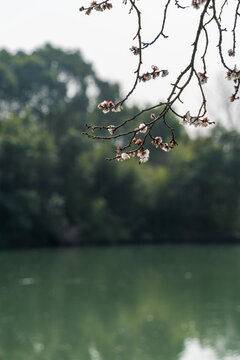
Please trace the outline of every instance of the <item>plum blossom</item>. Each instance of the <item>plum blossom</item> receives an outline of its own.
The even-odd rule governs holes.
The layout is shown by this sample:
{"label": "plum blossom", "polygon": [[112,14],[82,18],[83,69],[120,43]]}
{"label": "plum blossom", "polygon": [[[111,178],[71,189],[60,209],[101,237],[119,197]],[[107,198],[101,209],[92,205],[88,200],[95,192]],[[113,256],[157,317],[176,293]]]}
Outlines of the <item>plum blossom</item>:
{"label": "plum blossom", "polygon": [[140,145],[142,142],[142,140],[140,138],[136,140],[135,143],[136,145]]}
{"label": "plum blossom", "polygon": [[171,150],[171,149],[168,144],[169,143],[163,143],[159,145],[161,146],[160,147],[163,151],[168,152]]}
{"label": "plum blossom", "polygon": [[83,5],[81,8],[80,6],[79,11],[83,11],[86,10],[85,14],[88,15],[90,15],[93,9],[97,11],[101,11],[101,12],[107,9],[110,10],[112,7],[112,3],[105,2],[104,4],[97,4],[97,1],[92,1],[90,5],[90,7],[86,8],[85,9]]}
{"label": "plum blossom", "polygon": [[102,5],[102,9],[104,10],[108,9],[108,10],[112,9],[112,3],[107,3]]}
{"label": "plum blossom", "polygon": [[121,146],[117,146],[116,151],[118,154],[121,150],[122,152],[122,150]]}
{"label": "plum blossom", "polygon": [[152,79],[155,79],[160,76],[160,71],[156,71],[152,72],[151,77],[152,75]]}
{"label": "plum blossom", "polygon": [[228,55],[231,57],[235,56],[235,55],[232,49],[229,49],[228,51]]}
{"label": "plum blossom", "polygon": [[122,105],[120,104],[116,104],[112,101],[108,101],[104,100],[104,101],[99,104],[98,103],[98,108],[104,112],[102,113],[108,113],[111,109],[114,112],[118,112],[122,110]]}
{"label": "plum blossom", "polygon": [[126,153],[122,153],[121,156],[122,160],[126,160],[130,158],[130,156]]}
{"label": "plum blossom", "polygon": [[183,124],[187,124],[192,125],[196,127],[207,127],[208,125],[215,124],[215,122],[211,122],[208,117],[204,117],[202,120],[199,116],[197,117],[193,117],[191,116],[189,111],[183,116],[182,123]]}
{"label": "plum blossom", "polygon": [[130,51],[132,51],[134,55],[138,55],[140,53],[140,49],[138,47],[134,46],[133,45],[130,49]]}
{"label": "plum blossom", "polygon": [[162,70],[162,75],[160,76],[165,77],[169,74],[168,70]]}
{"label": "plum blossom", "polygon": [[147,127],[145,123],[141,123],[139,126],[139,129],[140,133],[146,134],[144,133],[146,133],[148,128]]}
{"label": "plum blossom", "polygon": [[145,82],[151,80],[151,74],[150,73],[146,73],[141,76],[139,76],[139,81],[141,81]]}
{"label": "plum blossom", "polygon": [[188,110],[187,113],[183,116],[182,120],[182,124],[185,125],[185,124],[189,124],[191,119],[190,113]]}
{"label": "plum blossom", "polygon": [[149,159],[149,157],[141,157],[139,160],[139,164],[147,162]]}
{"label": "plum blossom", "polygon": [[[151,142],[155,147],[156,148],[160,147],[163,151],[167,152],[171,150],[171,148],[167,143],[163,143],[162,141],[162,137],[158,136],[159,137],[155,137],[155,139]],[[177,144],[175,140],[171,140],[170,144],[171,144],[172,147],[177,146]]]}
{"label": "plum blossom", "polygon": [[235,64],[234,70],[232,74],[233,79],[239,79],[240,77],[240,72],[237,68]]}
{"label": "plum blossom", "polygon": [[104,114],[105,113],[108,113],[110,110],[111,104],[112,103],[105,100],[104,101],[99,104],[98,103],[98,108],[102,110]]}
{"label": "plum blossom", "polygon": [[[93,8],[88,8],[85,13],[86,15],[90,15],[92,11]],[[81,9],[80,7],[80,11],[84,10],[83,6]]]}
{"label": "plum blossom", "polygon": [[159,137],[155,137],[155,139],[151,142],[157,149],[159,147],[162,142],[162,137],[158,136]]}
{"label": "plum blossom", "polygon": [[164,77],[168,75],[169,74],[168,70],[159,70],[157,66],[153,65],[151,66],[153,71],[151,72],[144,73],[143,75],[139,76],[139,81],[145,82],[151,80],[151,79],[155,79],[160,76],[161,72],[162,73],[162,77]]}
{"label": "plum blossom", "polygon": [[110,108],[108,107],[107,107],[103,109],[103,113],[105,113],[105,114],[109,112],[110,112]]}
{"label": "plum blossom", "polygon": [[170,142],[170,145],[172,148],[178,146],[178,144],[173,138]]}
{"label": "plum blossom", "polygon": [[233,72],[229,70],[229,72],[228,70],[226,74],[227,76],[225,77],[229,80],[230,80],[234,77],[232,76]]}
{"label": "plum blossom", "polygon": [[204,74],[206,73],[203,73],[199,72],[198,74],[201,84],[203,84],[207,83],[208,77]]}
{"label": "plum blossom", "polygon": [[124,107],[120,104],[116,105],[113,105],[112,110],[112,112],[120,112],[123,108]]}
{"label": "plum blossom", "polygon": [[210,123],[208,117],[206,117],[202,119],[201,122],[200,126],[205,127],[207,127],[209,124]]}
{"label": "plum blossom", "polygon": [[201,4],[204,4],[205,0],[192,0],[192,5],[195,9],[199,9]]}
{"label": "plum blossom", "polygon": [[107,129],[111,136],[112,135],[113,135],[115,130],[115,126],[113,125],[109,125],[107,128]]}
{"label": "plum blossom", "polygon": [[139,164],[147,162],[149,160],[149,156],[150,152],[148,149],[144,150],[145,149],[142,149],[138,150],[137,156],[139,157]]}
{"label": "plum blossom", "polygon": [[235,81],[240,78],[240,72],[237,68],[235,64],[234,70],[228,70],[226,74],[227,76],[225,77],[229,80],[233,80],[232,79]]}
{"label": "plum blossom", "polygon": [[155,72],[159,70],[159,68],[157,66],[153,65],[151,67],[154,73]]}
{"label": "plum blossom", "polygon": [[104,101],[99,104],[98,103],[98,108],[101,109],[107,106],[108,103],[105,99]]}

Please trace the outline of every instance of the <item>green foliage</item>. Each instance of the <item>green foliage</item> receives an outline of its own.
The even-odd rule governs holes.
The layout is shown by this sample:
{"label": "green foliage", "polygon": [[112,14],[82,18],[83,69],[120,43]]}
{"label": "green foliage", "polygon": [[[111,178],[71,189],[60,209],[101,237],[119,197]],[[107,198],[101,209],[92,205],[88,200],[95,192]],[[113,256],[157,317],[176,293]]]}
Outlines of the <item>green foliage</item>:
{"label": "green foliage", "polygon": [[173,212],[175,216],[181,211],[183,216],[177,217],[179,230],[189,242],[193,237],[194,231],[196,240],[203,238],[207,241],[216,242],[222,239],[228,240],[236,235],[237,228],[232,224],[236,224],[239,217],[238,212],[239,193],[240,187],[239,180],[239,145],[240,135],[235,132],[226,132],[226,130],[217,127],[212,133],[211,137],[204,138],[195,140],[191,146],[191,157],[187,160],[175,158],[170,165],[172,169],[172,178],[169,185],[172,189],[171,205],[175,204]]}
{"label": "green foliage", "polygon": [[98,100],[98,96],[89,96],[90,88],[92,84],[93,92],[107,98],[110,96],[119,97],[119,87],[115,84],[111,85],[98,79],[92,69],[92,66],[84,62],[79,51],[64,51],[47,44],[42,48],[38,49],[31,54],[27,54],[21,51],[13,55],[4,50],[0,51],[0,79],[1,83],[0,98],[1,96],[0,107],[1,113],[4,114],[14,111],[20,112],[25,108],[30,109],[40,122],[45,124],[56,136],[60,136],[72,125],[79,128],[79,116],[86,113],[91,104],[95,104]]}
{"label": "green foliage", "polygon": [[[2,220],[1,225],[2,240],[5,246],[7,240],[10,238],[14,245],[23,244],[33,244],[38,242],[40,237],[44,242],[45,237],[50,238],[49,225],[52,220],[46,216],[46,209],[48,205],[50,195],[53,190],[56,181],[54,171],[57,160],[56,148],[52,136],[43,129],[40,129],[35,120],[30,116],[22,118],[14,117],[0,121],[0,214]],[[47,233],[44,231],[48,228]]]}
{"label": "green foliage", "polygon": [[[207,137],[190,140],[183,128],[172,115],[166,119],[174,129],[179,146],[167,154],[148,143],[152,162],[139,166],[136,158],[123,163],[109,162],[105,160],[112,152],[117,143],[93,142],[80,134],[87,123],[103,124],[105,115],[94,109],[100,93],[101,99],[119,99],[119,86],[98,80],[90,65],[85,63],[79,52],[65,52],[47,45],[29,55],[22,52],[13,55],[4,50],[0,52],[1,107],[0,138],[0,246],[36,246],[48,244],[71,244],[164,242],[168,241],[181,242],[235,240],[240,239],[240,187],[239,183],[240,135],[217,127]],[[125,108],[123,112],[115,114],[113,121],[116,125],[139,110],[135,108]],[[169,141],[169,134],[161,122],[152,136],[162,136],[164,141]],[[90,94],[89,82],[95,85],[95,97]],[[145,114],[139,121],[146,121],[150,114]]]}

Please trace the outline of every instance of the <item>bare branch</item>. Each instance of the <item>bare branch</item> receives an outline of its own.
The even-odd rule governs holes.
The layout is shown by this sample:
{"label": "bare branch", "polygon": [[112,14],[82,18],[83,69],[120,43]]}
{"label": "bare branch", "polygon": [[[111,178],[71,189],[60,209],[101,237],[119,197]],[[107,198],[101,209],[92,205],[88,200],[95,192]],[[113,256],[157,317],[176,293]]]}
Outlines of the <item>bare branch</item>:
{"label": "bare branch", "polygon": [[[204,84],[208,81],[206,56],[210,45],[209,40],[209,24],[215,23],[218,33],[218,40],[217,44],[220,61],[227,72],[227,78],[233,82],[234,88],[233,94],[229,97],[231,102],[237,100],[240,87],[240,71],[237,67],[231,68],[225,59],[223,53],[223,37],[227,30],[222,24],[223,15],[228,4],[228,0],[219,0],[218,4],[219,14],[217,13],[216,0],[191,0],[191,5],[181,5],[179,0],[174,1],[176,8],[180,11],[189,7],[200,10],[199,20],[192,48],[191,56],[187,65],[177,76],[175,82],[171,83],[172,88],[166,97],[166,101],[159,102],[155,105],[141,110],[133,116],[125,120],[120,124],[116,126],[112,125],[103,126],[87,125],[88,131],[84,132],[83,134],[93,139],[100,140],[112,140],[114,144],[116,139],[120,138],[125,139],[125,143],[121,148],[119,145],[115,151],[117,155],[107,160],[114,160],[123,161],[138,154],[140,164],[146,162],[149,157],[149,150],[145,148],[148,139],[150,139],[153,146],[168,151],[177,146],[174,129],[167,121],[167,115],[170,111],[178,118],[182,124],[192,125],[198,127],[205,127],[215,123],[207,118],[207,100],[204,91]],[[99,109],[106,113],[110,111],[120,111],[123,105],[135,91],[139,81],[143,82],[160,77],[168,76],[168,70],[163,69],[159,70],[157,66],[152,65],[152,71],[139,75],[143,61],[143,50],[156,43],[161,36],[167,40],[167,36],[164,32],[171,0],[167,0],[163,8],[163,17],[158,34],[149,42],[143,42],[141,33],[142,29],[142,23],[141,12],[136,4],[136,0],[123,0],[123,4],[130,3],[130,12],[135,11],[137,18],[137,30],[133,40],[137,39],[137,46],[133,45],[131,49],[132,53],[138,57],[138,63],[135,72],[135,79],[132,88],[122,100],[116,104],[111,101],[104,101],[98,105]],[[177,101],[183,104],[182,95],[192,81],[196,79],[201,96],[198,113],[194,116],[190,115],[190,110],[185,114],[178,113],[174,107]],[[171,139],[169,145],[162,140],[161,136],[153,138],[152,131],[155,125],[160,122],[168,128],[171,135]],[[240,5],[240,0],[238,0],[233,16],[233,48],[228,50],[228,56],[234,56],[236,51],[237,43],[236,37]],[[80,10],[92,11],[94,9],[102,11],[102,7],[110,9],[111,4],[107,1],[103,1],[98,3],[94,0],[88,8],[81,7]],[[153,110],[158,111],[158,114],[150,113],[150,120],[140,124],[137,128],[134,122],[142,115]],[[199,55],[199,45],[203,35],[205,40],[203,54]],[[199,72],[196,66],[198,58],[202,61],[203,72]],[[110,136],[93,134],[96,130],[100,131],[109,132]]]}

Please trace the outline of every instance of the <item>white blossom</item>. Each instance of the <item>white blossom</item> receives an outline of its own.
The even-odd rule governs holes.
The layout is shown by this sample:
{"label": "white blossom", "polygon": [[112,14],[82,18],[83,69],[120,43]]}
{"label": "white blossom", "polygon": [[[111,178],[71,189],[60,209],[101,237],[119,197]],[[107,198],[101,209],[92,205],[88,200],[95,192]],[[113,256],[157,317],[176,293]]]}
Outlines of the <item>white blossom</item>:
{"label": "white blossom", "polygon": [[147,131],[147,127],[145,123],[141,123],[139,126],[139,131],[142,133],[146,133]]}
{"label": "white blossom", "polygon": [[130,158],[130,156],[126,153],[122,153],[121,156],[122,159],[125,160]]}
{"label": "white blossom", "polygon": [[123,108],[124,107],[120,104],[112,107],[112,112],[120,112]]}
{"label": "white blossom", "polygon": [[109,125],[107,128],[110,134],[113,135],[114,134],[115,126],[113,125]]}
{"label": "white blossom", "polygon": [[146,150],[140,149],[139,151],[138,149],[138,153],[137,155],[139,158],[139,163],[144,163],[148,161],[149,160],[149,156],[150,152],[147,148]]}

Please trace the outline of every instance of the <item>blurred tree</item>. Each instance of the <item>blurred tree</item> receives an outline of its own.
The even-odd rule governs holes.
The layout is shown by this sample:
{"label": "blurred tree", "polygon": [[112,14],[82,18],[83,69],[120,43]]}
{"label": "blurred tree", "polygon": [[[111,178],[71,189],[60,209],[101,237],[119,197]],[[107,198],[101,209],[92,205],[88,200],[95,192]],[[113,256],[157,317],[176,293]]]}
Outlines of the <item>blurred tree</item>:
{"label": "blurred tree", "polygon": [[98,101],[98,96],[100,92],[104,96],[108,96],[111,91],[117,98],[119,95],[119,87],[115,84],[111,85],[98,79],[93,71],[91,66],[84,61],[79,51],[65,51],[52,47],[49,43],[30,54],[20,51],[13,55],[5,50],[0,51],[0,78],[2,86],[0,92],[0,103],[1,117],[5,117],[8,114],[14,111],[19,113],[26,109],[30,109],[40,122],[46,125],[57,136],[62,135],[71,124],[83,129],[83,124],[78,120],[82,115],[86,116],[86,112]]}
{"label": "blurred tree", "polygon": [[[51,135],[37,125],[32,116],[30,115],[21,118],[14,116],[0,122],[0,193],[1,239],[1,245],[5,245],[10,240],[13,245],[33,245],[41,240],[42,244],[51,242],[54,232],[53,225],[54,216],[48,216],[53,207],[52,200],[56,183],[55,172],[54,170],[57,162],[57,153],[54,141]],[[56,203],[53,205],[61,210],[62,203]]]}
{"label": "blurred tree", "polygon": [[201,239],[210,242],[232,239],[239,235],[239,196],[240,190],[239,175],[239,144],[240,136],[236,131],[228,132],[222,128],[218,127],[212,133],[210,138],[200,138],[192,142],[190,149],[191,154],[187,159],[182,159],[176,156],[172,157],[170,166],[172,170],[169,185],[171,189],[171,195],[169,199],[169,204],[172,210],[172,215],[175,219],[175,229],[185,240],[189,241]]}
{"label": "blurred tree", "polygon": [[[85,63],[78,52],[66,52],[47,45],[29,55],[22,52],[13,55],[4,50],[0,52],[1,101],[0,138],[0,215],[2,220],[0,227],[0,246],[29,246],[61,244],[149,242],[182,241],[214,241],[240,238],[239,218],[240,200],[239,195],[239,134],[235,131],[230,132],[218,127],[207,137],[190,140],[172,113],[168,113],[166,119],[179,138],[184,140],[185,146],[166,154],[159,148],[154,154],[152,164],[147,164],[143,171],[137,161],[118,164],[103,160],[113,147],[122,145],[117,137],[106,143],[99,140],[93,143],[81,134],[86,122],[92,121],[101,124],[101,117],[94,107],[100,92],[103,97],[114,90],[117,99],[119,95],[118,86],[102,82],[93,72],[91,66]],[[153,136],[161,135],[164,141],[169,141],[168,128],[158,122],[153,130]],[[123,111],[116,114],[116,124],[121,124],[124,116],[131,116],[139,109],[126,107]],[[143,121],[146,114],[142,114],[139,119]],[[136,127],[140,120],[134,119]]]}

